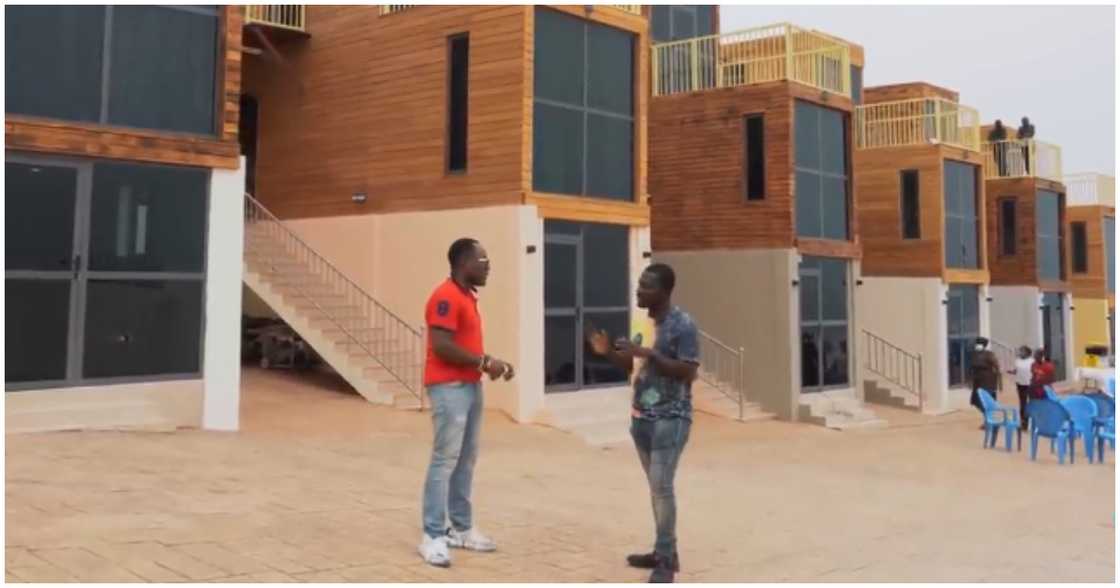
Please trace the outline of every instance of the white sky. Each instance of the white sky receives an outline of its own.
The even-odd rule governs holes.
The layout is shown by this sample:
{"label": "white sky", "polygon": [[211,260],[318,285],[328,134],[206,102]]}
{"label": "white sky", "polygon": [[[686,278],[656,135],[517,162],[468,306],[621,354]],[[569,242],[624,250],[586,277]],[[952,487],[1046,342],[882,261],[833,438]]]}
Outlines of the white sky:
{"label": "white sky", "polygon": [[1065,173],[1089,171],[1113,174],[1115,169],[1115,8],[1111,6],[747,6],[721,5],[721,31],[726,32],[785,21],[833,34],[863,46],[866,52],[864,86],[915,81],[924,81],[959,91],[961,103],[977,108],[984,123],[1000,118],[1014,129],[1025,114],[1035,124],[1038,139],[1061,146]]}

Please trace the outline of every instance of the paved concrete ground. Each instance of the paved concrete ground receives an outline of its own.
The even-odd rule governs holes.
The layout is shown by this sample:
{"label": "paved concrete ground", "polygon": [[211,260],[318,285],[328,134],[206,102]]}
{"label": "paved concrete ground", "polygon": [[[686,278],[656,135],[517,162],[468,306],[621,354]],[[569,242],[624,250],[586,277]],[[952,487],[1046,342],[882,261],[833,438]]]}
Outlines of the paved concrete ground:
{"label": "paved concrete ground", "polygon": [[[455,553],[454,567],[443,571],[423,565],[414,551],[419,537],[419,494],[430,445],[429,415],[371,406],[326,376],[300,382],[283,373],[248,370],[244,381],[243,432],[231,434],[192,431],[164,434],[108,432],[13,435],[6,437],[6,576],[9,581],[301,581],[642,581],[646,574],[624,567],[624,554],[651,546],[653,535],[648,493],[631,447],[595,449],[558,430],[514,424],[498,413],[488,413],[475,489],[477,524],[501,543],[496,554]],[[743,425],[699,415],[678,476],[682,581],[1114,581],[1114,465],[1059,466],[1046,448],[1036,464],[1025,455],[981,449],[976,416],[968,412],[935,419],[883,410],[894,426],[885,430],[847,433],[777,422]]]}

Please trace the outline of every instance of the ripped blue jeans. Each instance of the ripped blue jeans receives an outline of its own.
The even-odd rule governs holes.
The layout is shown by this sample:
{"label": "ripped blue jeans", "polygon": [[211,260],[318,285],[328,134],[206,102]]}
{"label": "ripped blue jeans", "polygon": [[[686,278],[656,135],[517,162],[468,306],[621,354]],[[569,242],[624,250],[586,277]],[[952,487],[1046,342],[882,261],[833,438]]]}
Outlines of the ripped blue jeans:
{"label": "ripped blue jeans", "polygon": [[468,531],[472,525],[470,499],[474,467],[477,459],[483,407],[480,382],[433,385],[427,389],[431,401],[434,436],[433,450],[423,491],[422,516],[424,531],[429,537],[435,538],[445,535],[447,517],[457,531]]}

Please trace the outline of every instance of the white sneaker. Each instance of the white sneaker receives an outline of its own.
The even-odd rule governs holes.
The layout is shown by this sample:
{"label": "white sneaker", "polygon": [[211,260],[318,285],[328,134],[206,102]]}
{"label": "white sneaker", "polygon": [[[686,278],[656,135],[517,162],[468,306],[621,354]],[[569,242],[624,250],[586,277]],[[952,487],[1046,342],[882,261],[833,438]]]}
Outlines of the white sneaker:
{"label": "white sneaker", "polygon": [[452,528],[448,530],[447,543],[450,547],[464,549],[481,552],[494,552],[497,548],[495,542],[480,532],[473,528],[464,532],[457,531]]}
{"label": "white sneaker", "polygon": [[448,541],[447,537],[430,538],[425,532],[421,543],[418,548],[419,553],[425,562],[433,566],[446,568],[451,566],[451,560],[448,548]]}

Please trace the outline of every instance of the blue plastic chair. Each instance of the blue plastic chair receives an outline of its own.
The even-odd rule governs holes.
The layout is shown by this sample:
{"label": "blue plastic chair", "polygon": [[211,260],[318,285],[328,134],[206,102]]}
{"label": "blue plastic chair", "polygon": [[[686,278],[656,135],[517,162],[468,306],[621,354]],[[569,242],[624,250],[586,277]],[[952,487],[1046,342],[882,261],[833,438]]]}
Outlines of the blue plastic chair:
{"label": "blue plastic chair", "polygon": [[[1097,416],[1097,406],[1094,401],[1083,395],[1069,395],[1061,400],[1061,404],[1068,412],[1073,423],[1072,435],[1073,439],[1082,438],[1088,459],[1091,464],[1093,459],[1095,441],[1094,437],[1096,425],[1094,421]],[[1071,463],[1074,456],[1071,452]]]}
{"label": "blue plastic chair", "polygon": [[1115,376],[1109,378],[1108,383],[1108,387],[1107,394],[1113,398],[1115,398]]}
{"label": "blue plastic chair", "polygon": [[[1093,421],[1098,432],[1111,424],[1114,431],[1115,409],[1115,399],[1104,393],[1099,392],[1086,395],[1097,405],[1097,416]],[[1115,451],[1115,441],[1111,438],[1110,443],[1111,448]]]}
{"label": "blue plastic chair", "polygon": [[1064,464],[1065,455],[1068,448],[1072,465],[1074,448],[1073,435],[1073,424],[1069,413],[1060,403],[1046,399],[1034,399],[1027,407],[1030,425],[1029,430],[1031,438],[1030,456],[1032,461],[1036,461],[1038,440],[1040,436],[1051,439],[1052,445],[1056,443],[1059,463]]}
{"label": "blue plastic chair", "polygon": [[1060,402],[1060,399],[1056,393],[1050,385],[1044,385],[1044,391],[1046,399],[1051,400],[1055,402]]}
{"label": "blue plastic chair", "polygon": [[1011,452],[1011,438],[1013,430],[1018,436],[1018,450],[1021,450],[1021,422],[1019,413],[1017,408],[1000,405],[987,390],[980,388],[978,394],[984,409],[984,446],[994,448],[1000,428],[1004,429],[1006,450]]}
{"label": "blue plastic chair", "polygon": [[1112,449],[1115,453],[1115,427],[1114,420],[1110,420],[1106,424],[1099,426],[1096,432],[1098,459],[1098,463],[1104,464],[1104,444],[1106,440],[1110,443]]}

